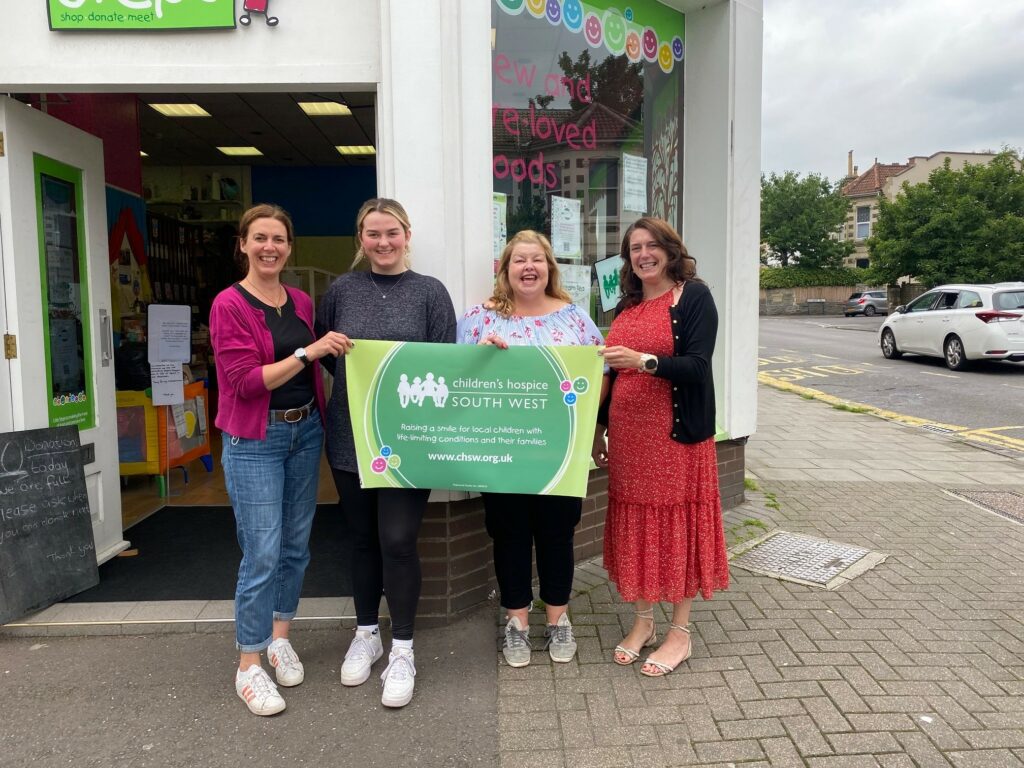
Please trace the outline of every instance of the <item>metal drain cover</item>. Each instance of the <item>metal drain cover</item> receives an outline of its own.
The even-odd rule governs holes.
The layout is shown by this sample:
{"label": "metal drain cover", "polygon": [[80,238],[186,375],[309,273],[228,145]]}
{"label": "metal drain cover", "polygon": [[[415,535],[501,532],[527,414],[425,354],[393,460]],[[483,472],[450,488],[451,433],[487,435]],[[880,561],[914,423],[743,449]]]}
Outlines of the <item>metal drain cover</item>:
{"label": "metal drain cover", "polygon": [[731,564],[742,569],[780,579],[830,590],[835,589],[882,562],[887,555],[858,547],[806,535],[780,531],[774,531],[752,542],[745,542],[731,550]]}
{"label": "metal drain cover", "polygon": [[1024,494],[1013,491],[997,490],[953,489],[943,489],[949,494],[962,499],[996,514],[1019,523],[1024,523]]}

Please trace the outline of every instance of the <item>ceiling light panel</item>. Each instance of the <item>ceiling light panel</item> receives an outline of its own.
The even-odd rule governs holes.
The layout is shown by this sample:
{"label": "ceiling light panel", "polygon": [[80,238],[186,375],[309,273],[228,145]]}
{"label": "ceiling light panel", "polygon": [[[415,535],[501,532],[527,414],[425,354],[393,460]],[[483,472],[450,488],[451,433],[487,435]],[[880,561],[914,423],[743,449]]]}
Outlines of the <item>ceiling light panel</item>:
{"label": "ceiling light panel", "polygon": [[342,145],[340,146],[336,146],[336,150],[343,155],[375,155],[375,148],[371,145]]}
{"label": "ceiling light panel", "polygon": [[318,102],[298,102],[299,107],[308,115],[313,117],[326,116],[350,116],[352,111],[345,105],[337,102],[329,101],[320,101]]}
{"label": "ceiling light panel", "polygon": [[217,149],[223,154],[229,156],[262,156],[263,154],[257,147],[251,146],[218,146]]}
{"label": "ceiling light panel", "polygon": [[193,103],[153,103],[149,105],[158,112],[168,117],[212,117],[207,111],[197,104]]}

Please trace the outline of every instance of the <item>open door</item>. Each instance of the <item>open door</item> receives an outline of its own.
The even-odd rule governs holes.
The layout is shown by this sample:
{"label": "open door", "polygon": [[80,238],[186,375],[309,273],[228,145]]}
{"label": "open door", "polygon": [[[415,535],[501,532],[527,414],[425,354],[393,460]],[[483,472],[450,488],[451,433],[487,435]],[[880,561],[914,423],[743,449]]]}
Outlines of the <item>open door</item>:
{"label": "open door", "polygon": [[129,545],[123,540],[119,487],[115,387],[112,344],[103,151],[102,140],[7,97],[0,97],[0,308],[0,319],[4,324],[6,358],[0,368],[0,432],[60,426],[78,426],[98,561],[105,561]]}

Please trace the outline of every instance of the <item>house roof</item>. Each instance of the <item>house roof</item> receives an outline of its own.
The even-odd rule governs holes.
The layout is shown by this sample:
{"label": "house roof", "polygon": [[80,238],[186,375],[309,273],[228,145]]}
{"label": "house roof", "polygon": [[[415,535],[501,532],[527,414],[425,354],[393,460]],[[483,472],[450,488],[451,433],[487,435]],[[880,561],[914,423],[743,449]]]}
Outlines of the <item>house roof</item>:
{"label": "house roof", "polygon": [[900,174],[910,168],[912,164],[881,164],[876,161],[869,169],[855,179],[847,183],[842,189],[843,195],[848,197],[875,196],[880,195],[884,184],[889,177]]}
{"label": "house roof", "polygon": [[[544,118],[560,128],[567,124],[574,124],[581,130],[593,121],[597,145],[626,144],[643,141],[642,124],[599,103],[593,103],[582,110],[560,109],[534,109],[535,119]],[[506,107],[500,107],[494,117],[493,132],[493,151],[510,153],[531,152],[540,149],[560,148],[566,146],[552,135],[541,138],[530,134],[530,109],[513,109],[517,114],[518,135],[508,131],[503,118]]]}

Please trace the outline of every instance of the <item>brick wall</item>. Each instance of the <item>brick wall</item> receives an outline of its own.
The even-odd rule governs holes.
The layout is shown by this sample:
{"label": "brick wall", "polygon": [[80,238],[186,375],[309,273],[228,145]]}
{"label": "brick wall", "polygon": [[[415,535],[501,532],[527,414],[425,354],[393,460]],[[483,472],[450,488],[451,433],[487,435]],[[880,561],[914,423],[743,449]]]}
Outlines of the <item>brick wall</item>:
{"label": "brick wall", "polygon": [[[491,542],[485,530],[482,498],[474,497],[467,500],[429,503],[419,541],[423,570],[423,587],[417,622],[425,626],[443,624],[485,601],[496,586],[493,570]],[[607,500],[607,473],[604,469],[591,472],[587,496],[583,502],[581,521],[576,530],[574,542],[577,562],[602,554]],[[744,501],[744,440],[731,440],[717,443],[719,478],[723,509],[733,508]]]}

